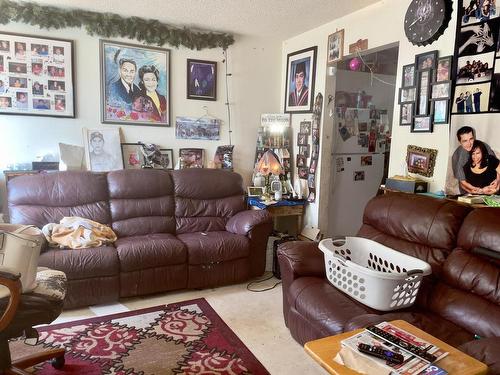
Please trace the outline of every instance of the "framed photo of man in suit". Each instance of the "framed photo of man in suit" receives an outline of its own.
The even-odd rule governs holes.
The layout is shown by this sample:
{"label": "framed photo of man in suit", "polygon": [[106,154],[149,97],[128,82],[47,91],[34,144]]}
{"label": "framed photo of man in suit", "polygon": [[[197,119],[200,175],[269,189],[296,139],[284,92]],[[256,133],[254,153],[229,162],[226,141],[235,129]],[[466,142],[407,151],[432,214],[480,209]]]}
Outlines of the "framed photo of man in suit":
{"label": "framed photo of man in suit", "polygon": [[312,47],[288,54],[287,59],[287,78],[285,92],[286,92],[285,101],[285,108],[284,112],[289,113],[305,113],[312,112],[314,95],[314,89],[316,62],[317,46]]}
{"label": "framed photo of man in suit", "polygon": [[170,51],[166,49],[100,40],[101,79],[101,101],[102,123],[109,123],[157,126],[167,127],[171,126],[170,119]]}

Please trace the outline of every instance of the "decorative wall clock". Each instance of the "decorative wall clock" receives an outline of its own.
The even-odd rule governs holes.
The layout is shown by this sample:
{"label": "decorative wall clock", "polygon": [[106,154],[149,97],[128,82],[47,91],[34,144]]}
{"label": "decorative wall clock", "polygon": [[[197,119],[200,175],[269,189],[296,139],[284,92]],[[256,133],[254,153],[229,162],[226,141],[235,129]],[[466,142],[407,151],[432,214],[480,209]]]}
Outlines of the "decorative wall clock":
{"label": "decorative wall clock", "polygon": [[452,0],[412,0],[407,10],[405,18],[404,25],[406,36],[411,43],[418,46],[424,46],[432,43],[440,37],[448,26],[452,12]]}

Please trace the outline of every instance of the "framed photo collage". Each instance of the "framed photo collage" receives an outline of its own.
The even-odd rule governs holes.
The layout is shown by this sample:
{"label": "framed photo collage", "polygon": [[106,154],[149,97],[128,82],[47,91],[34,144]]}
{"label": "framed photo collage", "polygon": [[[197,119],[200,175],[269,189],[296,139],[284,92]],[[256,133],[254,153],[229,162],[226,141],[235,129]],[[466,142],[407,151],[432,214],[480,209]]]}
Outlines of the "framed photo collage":
{"label": "framed photo collage", "polygon": [[401,126],[410,126],[412,132],[433,132],[433,124],[444,124],[448,123],[450,110],[449,106],[452,88],[451,73],[453,60],[453,56],[438,57],[438,51],[436,50],[416,55],[414,63],[402,66],[402,84],[399,90],[400,118],[399,122]]}

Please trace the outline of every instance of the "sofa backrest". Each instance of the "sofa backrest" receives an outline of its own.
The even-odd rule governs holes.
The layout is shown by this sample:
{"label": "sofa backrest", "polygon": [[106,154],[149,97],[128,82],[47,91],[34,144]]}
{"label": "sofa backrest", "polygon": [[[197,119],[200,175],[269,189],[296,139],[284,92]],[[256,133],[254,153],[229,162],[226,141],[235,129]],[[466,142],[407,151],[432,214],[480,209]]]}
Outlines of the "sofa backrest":
{"label": "sofa backrest", "polygon": [[174,215],[175,211],[174,190],[172,179],[168,171],[162,170],[148,169],[134,170],[130,169],[108,172],[107,176],[110,199],[110,206],[112,221],[112,227],[118,237],[159,233],[175,233],[175,220]]}
{"label": "sofa backrest", "polygon": [[171,172],[175,190],[176,202],[175,212],[176,222],[176,230],[177,234],[205,231],[224,231],[227,220],[235,214],[245,209],[244,194],[242,183],[242,177],[236,173],[222,170],[204,169],[185,169]]}
{"label": "sofa backrest", "polygon": [[362,226],[357,234],[362,237],[369,238],[406,254],[419,258],[429,263],[432,267],[434,274],[439,274],[441,266],[447,256],[456,246],[458,234],[462,222],[471,209],[467,206],[448,200],[413,194],[401,193],[389,193],[372,198],[365,208]]}
{"label": "sofa backrest", "polygon": [[8,203],[10,222],[17,224],[32,224],[41,228],[48,223],[54,222],[58,223],[64,216],[81,216],[105,224],[111,224],[111,219],[108,198],[108,189],[106,175],[102,173],[68,171],[16,177],[8,182]]}
{"label": "sofa backrest", "polygon": [[436,313],[469,331],[482,337],[489,337],[500,336],[500,261],[492,256],[475,254],[476,249],[481,246],[481,252],[500,255],[500,208],[479,208],[470,213],[465,219],[459,232],[457,249],[452,252],[446,260],[443,266],[443,275],[429,299],[429,307]]}

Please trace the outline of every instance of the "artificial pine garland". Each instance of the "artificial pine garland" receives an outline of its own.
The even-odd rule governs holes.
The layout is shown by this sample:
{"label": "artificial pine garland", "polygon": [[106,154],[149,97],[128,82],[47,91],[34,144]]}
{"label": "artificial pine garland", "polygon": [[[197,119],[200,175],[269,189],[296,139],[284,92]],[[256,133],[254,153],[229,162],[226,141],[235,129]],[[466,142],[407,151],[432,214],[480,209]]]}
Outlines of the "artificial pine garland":
{"label": "artificial pine garland", "polygon": [[234,39],[231,34],[210,32],[193,31],[186,28],[179,28],[162,23],[158,21],[136,17],[125,18],[113,13],[102,13],[73,9],[66,9],[50,6],[45,6],[28,2],[16,2],[8,0],[0,0],[0,24],[7,24],[12,21],[25,23],[39,26],[45,29],[59,29],[69,27],[84,27],[88,34],[109,38],[119,36],[137,40],[144,43],[162,46],[166,44],[176,47],[182,45],[190,49],[199,49],[221,47],[225,49],[234,43]]}

